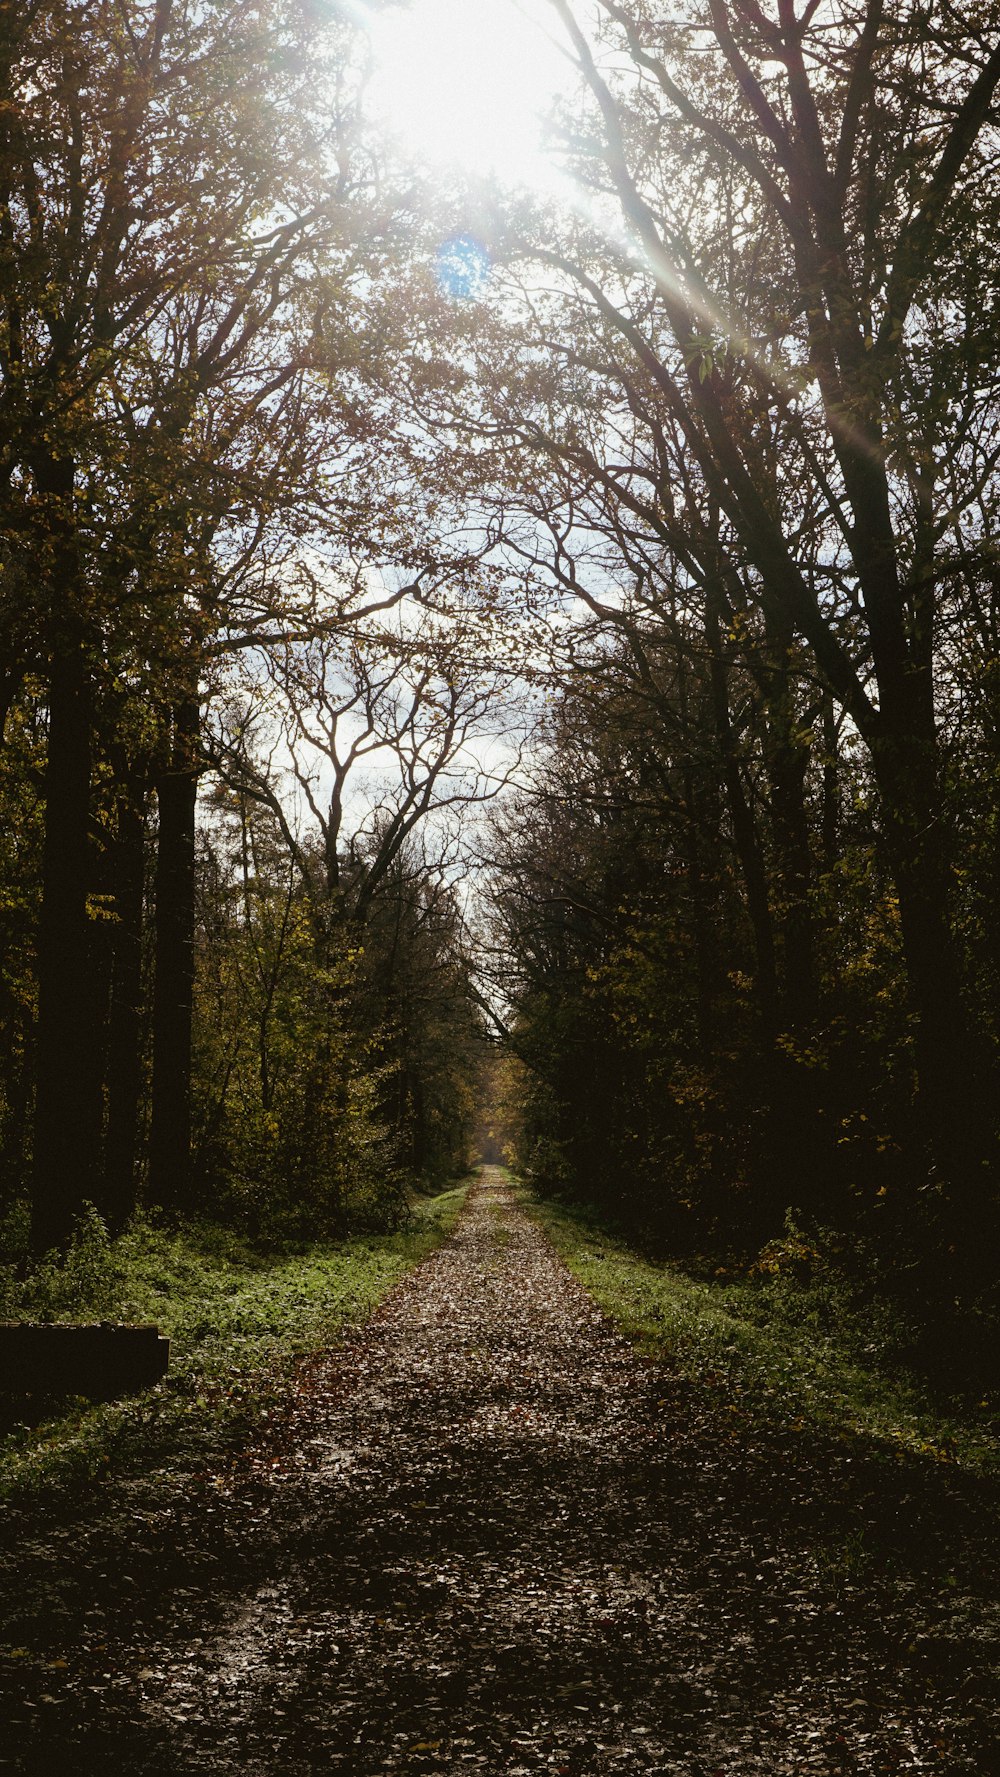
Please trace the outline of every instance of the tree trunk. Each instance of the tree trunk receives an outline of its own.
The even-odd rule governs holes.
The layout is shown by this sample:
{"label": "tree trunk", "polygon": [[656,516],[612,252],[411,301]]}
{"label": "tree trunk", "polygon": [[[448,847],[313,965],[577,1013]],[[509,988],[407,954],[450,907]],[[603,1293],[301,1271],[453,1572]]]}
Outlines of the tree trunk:
{"label": "tree trunk", "polygon": [[943,816],[936,743],[925,722],[898,722],[892,701],[883,700],[883,733],[872,752],[898,905],[911,1002],[916,1018],[915,1041],[920,1115],[924,1138],[951,1206],[949,1221],[964,1259],[974,1270],[980,1262],[995,1276],[996,1201],[989,1173],[993,1142],[994,1074],[963,998],[960,960],[953,930],[953,887]]}
{"label": "tree trunk", "polygon": [[142,920],[145,866],[145,794],[147,762],[121,761],[119,771],[120,797],[113,863],[114,879],[115,938],[108,1039],[108,1117],[106,1138],[104,1200],[109,1221],[115,1231],[123,1226],[135,1206],[139,1111],[142,1073],[141,1030]]}
{"label": "tree trunk", "polygon": [[781,966],[781,1018],[788,1030],[806,1030],[816,1018],[815,948],[811,896],[812,861],[804,785],[809,753],[800,740],[791,663],[793,636],[791,625],[778,625],[772,618],[768,623],[768,659],[766,671],[761,674],[765,701],[765,761],[770,791],[771,820],[777,883]]}
{"label": "tree trunk", "polygon": [[153,1004],[153,1067],[149,1170],[149,1190],[153,1203],[179,1208],[190,1207],[191,1059],[194,958],[195,823],[198,771],[199,704],[195,696],[185,698],[174,711],[170,764],[157,780],[159,820],[155,890],[155,974]]}
{"label": "tree trunk", "polygon": [[42,901],[38,945],[38,1011],[32,1205],[32,1244],[37,1252],[64,1243],[84,1202],[95,1196],[101,1116],[99,1046],[95,1041],[94,969],[87,906],[90,867],[89,836],[92,737],[92,685],[83,643],[65,641],[52,660],[49,689],[49,721]]}
{"label": "tree trunk", "polygon": [[714,880],[705,873],[700,836],[693,830],[689,854],[690,903],[695,950],[697,1023],[699,1051],[704,1062],[712,1055],[716,1033],[715,1024],[715,1008],[718,989],[717,944],[717,928],[712,918],[715,907]]}
{"label": "tree trunk", "polygon": [[828,874],[833,872],[839,860],[840,832],[840,809],[838,771],[838,740],[833,698],[828,688],[824,687],[822,695],[822,732],[823,744],[821,822],[821,846],[823,869]]}
{"label": "tree trunk", "polygon": [[765,1032],[772,1035],[777,1026],[777,979],[773,928],[764,862],[751,810],[746,797],[741,776],[737,740],[732,727],[726,666],[722,650],[717,597],[707,588],[705,622],[710,661],[710,685],[716,739],[722,758],[722,773],[736,853],[743,879],[755,950],[757,996]]}

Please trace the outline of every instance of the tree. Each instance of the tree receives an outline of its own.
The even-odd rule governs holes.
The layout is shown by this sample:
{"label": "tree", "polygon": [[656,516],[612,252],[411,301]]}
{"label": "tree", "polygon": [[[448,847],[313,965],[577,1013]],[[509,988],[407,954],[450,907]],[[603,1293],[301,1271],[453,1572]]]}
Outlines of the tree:
{"label": "tree", "polygon": [[804,784],[831,735],[862,744],[877,789],[880,841],[894,884],[913,1016],[923,1129],[967,1256],[980,1252],[996,1206],[982,1170],[992,1153],[992,1028],[976,1024],[981,1003],[963,954],[953,829],[942,814],[952,780],[948,624],[992,559],[998,432],[996,398],[996,282],[988,245],[996,225],[994,105],[1000,57],[990,8],[963,9],[931,24],[925,8],[737,3],[719,0],[677,11],[600,0],[592,32],[569,0],[552,0],[589,104],[585,122],[566,116],[564,152],[583,192],[572,217],[497,207],[488,232],[505,296],[482,321],[474,368],[459,384],[421,392],[424,411],[451,420],[456,438],[478,431],[503,540],[629,641],[640,672],[646,630],[685,605],[715,666],[717,729],[733,757],[733,661],[759,703],[776,879],[766,906],[752,828],[738,806],[746,787],[731,770],[725,785],[755,919],[758,978],[786,958],[778,1023],[809,1021],[809,1007],[789,1004],[788,989],[814,975],[816,856],[806,844]]}
{"label": "tree", "polygon": [[[191,718],[219,649],[316,618],[321,565],[294,574],[289,558],[329,525],[331,488],[351,440],[355,463],[374,447],[374,424],[361,421],[340,366],[355,374],[365,355],[349,292],[370,281],[382,225],[375,219],[364,265],[356,254],[360,192],[371,188],[370,167],[354,148],[349,33],[284,0],[206,8],[180,0],[2,7],[4,105],[0,144],[0,241],[4,294],[0,331],[6,708],[30,667],[42,679],[48,728],[34,1127],[34,1239],[43,1246],[63,1238],[83,1198],[100,1196],[103,1105],[100,1029],[106,944],[94,932],[95,891],[103,869],[94,821],[96,780],[108,761],[121,775],[120,813],[145,801],[136,777],[140,755],[160,785],[162,942],[159,951],[156,1171],[182,1182],[191,910],[192,784],[198,767]],[[112,1139],[115,1214],[129,1202],[129,1155],[134,1149],[134,1087],[120,1070]],[[122,951],[115,1008],[135,1003],[124,955],[134,943],[134,870],[112,892]],[[146,733],[138,749],[116,730],[124,689],[163,710],[159,735]],[[321,621],[335,622],[337,597],[329,598]]]}
{"label": "tree", "polygon": [[[576,674],[553,694],[528,781],[512,803],[497,809],[490,847],[491,939],[478,945],[479,966],[502,1013],[508,1047],[519,1064],[517,1161],[547,1189],[600,1202],[614,1215],[632,1217],[672,1247],[742,1249],[777,1232],[789,1207],[828,1227],[880,1234],[895,1256],[911,1256],[924,1235],[903,1185],[916,1166],[908,1069],[899,1062],[907,1040],[891,894],[873,856],[865,772],[841,760],[844,798],[836,832],[836,870],[817,889],[817,914],[834,899],[839,917],[816,918],[816,1015],[808,1025],[771,1029],[752,974],[755,934],[741,887],[737,843],[725,806],[724,779],[730,765],[714,731],[706,689],[712,662],[677,651],[670,635],[646,638],[644,679],[636,675],[631,647],[596,633],[589,670],[577,635]],[[781,847],[771,851],[765,729],[740,736],[741,772],[756,791],[750,811],[766,858],[765,892],[777,907],[782,889]],[[824,818],[822,765],[813,760],[805,787],[811,853]]]}
{"label": "tree", "polygon": [[[339,835],[341,876],[332,898],[326,889],[324,836],[301,825],[297,831],[287,787],[275,770],[273,710],[233,700],[226,732],[214,741],[220,771],[208,796],[199,847],[195,998],[195,1172],[202,1195],[237,1211],[261,1232],[336,1233],[371,1218],[383,1225],[400,1212],[407,1182],[448,1177],[465,1167],[481,1038],[456,887],[452,836],[438,828],[421,839],[417,827],[386,857],[375,830],[366,830],[364,798],[347,782]],[[365,889],[363,924],[350,895]],[[365,872],[368,861],[382,863],[377,881]]]}
{"label": "tree", "polygon": [[[933,1147],[963,1205],[967,1240],[987,1208],[976,1166],[982,1159],[982,1050],[971,1040],[957,953],[950,859],[941,820],[944,762],[935,687],[935,596],[940,558],[962,517],[952,507],[949,462],[965,457],[975,490],[993,475],[997,440],[988,402],[994,359],[980,332],[981,305],[995,300],[982,249],[995,222],[995,199],[980,177],[993,152],[992,110],[1000,63],[988,11],[952,18],[932,34],[923,8],[888,19],[879,4],[802,9],[780,0],[774,17],[758,6],[717,3],[666,21],[657,10],[602,3],[603,32],[591,42],[567,0],[553,0],[597,110],[588,166],[617,204],[638,268],[624,274],[630,291],[645,291],[644,313],[569,253],[556,253],[559,270],[592,302],[679,429],[725,525],[724,546],[775,633],[800,636],[869,749],[896,888],[918,1034],[922,1102]],[[821,552],[801,526],[802,488],[822,489]],[[929,374],[937,389],[955,371],[961,393],[953,407],[935,399],[931,426],[921,400]],[[601,67],[605,54],[628,57],[631,82]],[[781,438],[780,474],[767,444]]]}

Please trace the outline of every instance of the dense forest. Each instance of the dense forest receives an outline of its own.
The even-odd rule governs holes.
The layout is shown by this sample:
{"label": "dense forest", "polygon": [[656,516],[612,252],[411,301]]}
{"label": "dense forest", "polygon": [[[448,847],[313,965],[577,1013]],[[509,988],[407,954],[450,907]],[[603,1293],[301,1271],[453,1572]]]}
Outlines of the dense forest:
{"label": "dense forest", "polygon": [[821,1228],[910,1282],[926,1304],[988,1308],[996,1287],[1000,885],[998,148],[996,8],[848,0],[832,4],[552,0],[545,12],[570,68],[548,127],[562,182],[539,192],[417,174],[369,116],[367,36],[353,8],[307,0],[5,0],[0,9],[0,552],[2,556],[0,1119],[7,1256],[64,1246],[88,1204],[116,1231],[140,1208],[175,1219],[206,1214],[268,1240],[394,1225],[413,1186],[456,1177],[477,1152],[507,1159],[550,1195],[591,1201],[678,1254],[744,1252]]}
{"label": "dense forest", "polygon": [[[414,602],[418,588],[444,580],[457,604],[469,569],[439,535],[409,443],[385,388],[378,331],[392,269],[413,232],[399,203],[385,203],[360,127],[348,34],[298,6],[4,7],[3,272],[4,593],[3,1124],[7,1205],[30,1201],[33,1246],[64,1243],[85,1202],[120,1229],[140,1202],[179,1216],[206,1209],[259,1233],[312,1233],[398,1217],[409,1177],[446,1175],[466,1163],[480,1030],[444,812],[476,794],[475,772],[459,756],[490,698],[490,672],[469,678],[450,622]],[[420,831],[430,810],[442,816],[428,842]]]}

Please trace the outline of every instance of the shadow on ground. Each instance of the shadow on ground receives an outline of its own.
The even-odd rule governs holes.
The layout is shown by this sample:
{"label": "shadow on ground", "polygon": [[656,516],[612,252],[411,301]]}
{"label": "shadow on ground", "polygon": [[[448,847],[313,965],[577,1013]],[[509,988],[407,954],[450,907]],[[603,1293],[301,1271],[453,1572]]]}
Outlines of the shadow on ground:
{"label": "shadow on ground", "polygon": [[[878,1452],[751,1436],[726,1402],[641,1359],[606,1322],[488,1168],[454,1239],[413,1274],[340,1355],[307,1371],[267,1442],[220,1474],[200,1478],[187,1503],[129,1537],[128,1508],[59,1585],[52,1536],[22,1551],[23,1574],[52,1587],[43,1661],[10,1659],[14,1728],[0,1764],[25,1773],[277,1774],[416,1772],[676,1773],[678,1777],[794,1777],[933,1771],[964,1777],[1000,1768],[996,1687],[988,1672],[998,1628],[976,1593],[991,1595],[990,1575],[963,1576],[946,1605],[929,1612],[921,1572],[981,1530],[982,1501],[914,1462],[886,1470]],[[27,1612],[22,1629],[37,1640],[39,1617]]]}

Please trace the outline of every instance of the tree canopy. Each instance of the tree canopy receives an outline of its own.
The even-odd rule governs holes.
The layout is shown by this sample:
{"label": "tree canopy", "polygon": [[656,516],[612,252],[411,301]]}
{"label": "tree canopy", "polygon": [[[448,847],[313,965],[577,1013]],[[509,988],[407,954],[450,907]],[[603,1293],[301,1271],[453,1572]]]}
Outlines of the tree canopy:
{"label": "tree canopy", "polygon": [[121,1222],[141,1196],[181,1211],[203,1199],[286,1229],[402,1202],[406,1177],[461,1163],[485,1088],[522,1164],[565,1191],[593,1191],[690,1241],[764,1239],[791,1202],[919,1253],[949,1251],[947,1286],[988,1287],[996,1224],[997,886],[997,100],[1000,28],[994,9],[848,0],[551,2],[551,27],[572,71],[550,132],[565,179],[547,195],[424,176],[402,164],[367,114],[365,34],[349,14],[286,1],[39,3],[3,10],[0,377],[4,674],[3,1109],[9,1201],[31,1200],[36,1245],[62,1241],[85,1199]]}

